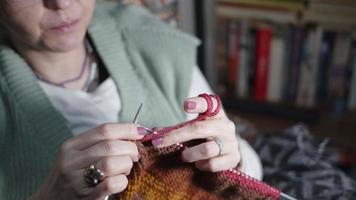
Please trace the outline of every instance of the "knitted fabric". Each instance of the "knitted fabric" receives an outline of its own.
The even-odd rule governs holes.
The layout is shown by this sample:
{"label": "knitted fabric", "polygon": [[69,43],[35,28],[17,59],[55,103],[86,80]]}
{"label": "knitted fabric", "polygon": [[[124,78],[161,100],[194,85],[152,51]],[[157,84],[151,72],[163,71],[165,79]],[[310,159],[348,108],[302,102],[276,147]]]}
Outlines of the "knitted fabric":
{"label": "knitted fabric", "polygon": [[[204,140],[198,140],[181,144],[179,143],[169,147],[157,149],[151,145],[150,141],[164,136],[172,131],[197,121],[204,120],[215,115],[219,112],[221,105],[219,96],[203,94],[198,96],[205,98],[208,104],[208,108],[206,112],[199,115],[196,119],[173,126],[158,130],[143,139],[142,143],[137,142],[141,157],[140,161],[133,169],[129,177],[129,184],[127,189],[122,193],[117,196],[117,199],[170,199],[174,200],[179,199],[257,199],[277,199],[281,192],[235,169],[232,169],[218,173],[206,172],[201,171],[195,168],[193,164],[181,162],[180,153],[184,148],[204,142]],[[213,111],[211,97],[217,98],[218,104],[217,108]]]}

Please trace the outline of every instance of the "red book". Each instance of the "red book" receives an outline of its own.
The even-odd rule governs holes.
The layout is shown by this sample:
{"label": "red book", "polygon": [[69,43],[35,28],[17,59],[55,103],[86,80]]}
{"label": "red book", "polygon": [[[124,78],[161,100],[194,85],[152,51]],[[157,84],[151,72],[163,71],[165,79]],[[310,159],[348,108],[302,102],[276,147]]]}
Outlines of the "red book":
{"label": "red book", "polygon": [[267,94],[268,80],[269,72],[270,54],[270,50],[272,30],[268,27],[261,27],[257,29],[256,38],[256,59],[254,73],[254,85],[253,96],[255,100],[260,101],[266,101],[267,99]]}

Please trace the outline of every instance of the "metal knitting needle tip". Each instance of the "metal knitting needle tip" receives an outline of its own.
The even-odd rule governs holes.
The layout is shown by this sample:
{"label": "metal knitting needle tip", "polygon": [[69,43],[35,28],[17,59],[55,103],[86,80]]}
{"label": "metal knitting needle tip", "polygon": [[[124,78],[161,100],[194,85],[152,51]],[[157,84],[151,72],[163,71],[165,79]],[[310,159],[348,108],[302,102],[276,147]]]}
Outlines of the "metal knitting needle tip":
{"label": "metal knitting needle tip", "polygon": [[137,124],[139,117],[139,115],[141,111],[143,104],[144,103],[141,103],[135,115],[133,122],[135,124]]}
{"label": "metal knitting needle tip", "polygon": [[[141,103],[135,115],[133,122],[135,124],[137,124],[139,117],[139,116],[141,112],[142,106],[143,108],[143,103]],[[140,126],[140,127],[145,129],[147,132],[152,133],[154,132],[152,129],[145,127],[141,125]]]}
{"label": "metal knitting needle tip", "polygon": [[[135,124],[137,124],[139,117],[139,115],[141,111],[143,104],[144,103],[141,103],[135,115],[133,122]],[[105,200],[109,200],[109,196],[107,196],[103,199]]]}
{"label": "metal knitting needle tip", "polygon": [[280,195],[286,199],[291,200],[298,200],[286,194],[281,192]]}

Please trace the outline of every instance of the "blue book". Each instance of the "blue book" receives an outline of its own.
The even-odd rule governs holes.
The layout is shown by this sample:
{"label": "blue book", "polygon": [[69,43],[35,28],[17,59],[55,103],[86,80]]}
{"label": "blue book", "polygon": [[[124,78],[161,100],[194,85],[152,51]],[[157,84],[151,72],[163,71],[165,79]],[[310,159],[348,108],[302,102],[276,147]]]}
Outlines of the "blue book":
{"label": "blue book", "polygon": [[335,37],[335,32],[324,32],[322,40],[321,48],[320,49],[319,66],[317,80],[317,85],[316,100],[317,104],[321,105],[325,104],[329,95],[328,89],[329,87],[329,76],[331,68],[331,60],[333,53]]}
{"label": "blue book", "polygon": [[292,39],[293,44],[290,54],[291,52],[290,62],[288,72],[288,79],[287,83],[288,87],[287,94],[287,101],[294,104],[296,100],[300,70],[301,59],[303,54],[303,46],[304,42],[303,42],[305,37],[304,34],[304,28],[299,26],[296,26],[293,31],[292,36],[293,34]]}

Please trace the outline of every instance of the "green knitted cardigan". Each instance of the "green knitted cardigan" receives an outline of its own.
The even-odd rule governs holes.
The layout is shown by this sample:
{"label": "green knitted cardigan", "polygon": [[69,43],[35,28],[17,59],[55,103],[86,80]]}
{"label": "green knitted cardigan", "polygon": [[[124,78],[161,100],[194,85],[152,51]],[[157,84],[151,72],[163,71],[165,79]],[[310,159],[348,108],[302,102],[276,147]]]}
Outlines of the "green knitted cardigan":
{"label": "green knitted cardigan", "polygon": [[[108,71],[115,82],[122,100],[122,109],[119,116],[121,122],[131,122],[140,103],[145,103],[139,123],[149,126],[164,126],[171,125],[183,120],[185,116],[181,106],[188,93],[191,80],[192,69],[196,62],[196,48],[199,42],[197,39],[173,29],[157,20],[142,8],[134,6],[122,6],[114,7],[110,4],[98,4],[90,27],[87,35],[92,39],[94,46]],[[66,120],[51,104],[26,62],[8,45],[4,41],[0,43],[0,199],[25,199],[35,192],[48,174],[57,152],[61,144],[73,135]]]}

